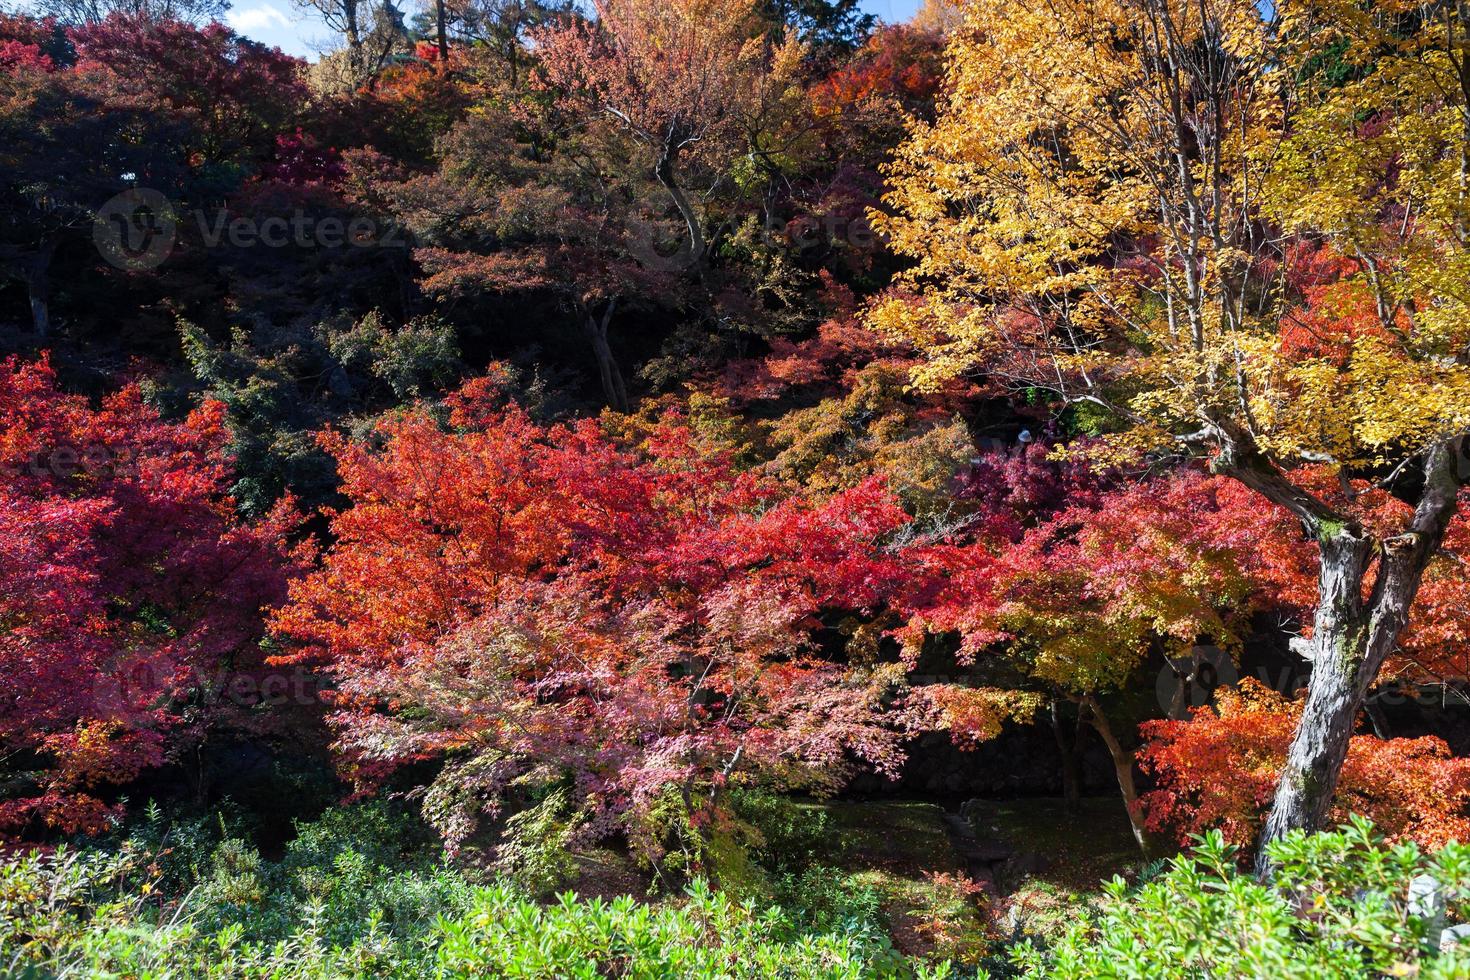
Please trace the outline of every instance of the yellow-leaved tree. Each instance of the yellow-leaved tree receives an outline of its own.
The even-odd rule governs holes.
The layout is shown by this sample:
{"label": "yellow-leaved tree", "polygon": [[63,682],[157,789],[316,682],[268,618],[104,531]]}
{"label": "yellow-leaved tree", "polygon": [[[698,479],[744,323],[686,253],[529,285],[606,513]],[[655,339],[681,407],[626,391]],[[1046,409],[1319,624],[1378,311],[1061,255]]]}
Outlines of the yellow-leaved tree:
{"label": "yellow-leaved tree", "polygon": [[[979,376],[1099,422],[1120,454],[1192,454],[1293,513],[1320,553],[1319,601],[1312,623],[1292,645],[1313,663],[1309,693],[1263,837],[1319,825],[1327,812],[1357,713],[1407,621],[1425,566],[1438,552],[1469,473],[1462,448],[1470,423],[1470,231],[1470,63],[1470,13],[1463,4],[1328,0],[1059,0],[1033,5],[971,0],[949,46],[948,93],[933,124],[917,123],[892,164],[883,232],[914,264],[871,315],[875,325],[910,340],[928,355],[914,382],[932,386],[960,374]],[[1401,527],[1374,534],[1357,518],[1352,497],[1375,482],[1409,504]],[[1342,488],[1323,490],[1324,467]]]}

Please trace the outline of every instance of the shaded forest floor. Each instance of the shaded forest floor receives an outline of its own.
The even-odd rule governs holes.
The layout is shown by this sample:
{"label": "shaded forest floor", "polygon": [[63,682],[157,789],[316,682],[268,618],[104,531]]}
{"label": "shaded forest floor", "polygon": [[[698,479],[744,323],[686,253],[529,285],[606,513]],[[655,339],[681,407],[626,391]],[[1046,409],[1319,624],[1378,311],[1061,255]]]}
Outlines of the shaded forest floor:
{"label": "shaded forest floor", "polygon": [[[974,836],[967,839],[955,826],[960,814],[932,802],[907,800],[807,802],[798,806],[829,834],[829,846],[816,866],[827,887],[870,894],[894,949],[907,956],[950,957],[961,963],[976,963],[995,949],[997,942],[1025,933],[1049,935],[1074,918],[1079,904],[1090,904],[1104,881],[1117,874],[1133,879],[1141,864],[1121,803],[1112,797],[1082,799],[1080,808],[1070,813],[1059,799],[1044,798],[969,802],[963,809]],[[579,854],[579,875],[571,889],[584,897],[645,893],[650,882],[626,857],[604,849]]]}

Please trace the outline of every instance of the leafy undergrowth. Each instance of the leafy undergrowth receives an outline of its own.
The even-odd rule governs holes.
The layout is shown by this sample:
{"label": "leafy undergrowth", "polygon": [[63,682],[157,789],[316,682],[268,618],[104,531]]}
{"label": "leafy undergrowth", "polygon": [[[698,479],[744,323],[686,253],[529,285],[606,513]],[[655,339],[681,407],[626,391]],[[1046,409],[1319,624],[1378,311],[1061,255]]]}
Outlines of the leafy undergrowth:
{"label": "leafy undergrowth", "polygon": [[625,853],[605,847],[579,849],[574,857],[575,873],[564,889],[584,899],[599,898],[609,900],[625,895],[645,895],[652,889],[653,883],[647,871],[641,868]]}
{"label": "leafy undergrowth", "polygon": [[[1275,874],[1265,883],[1240,870],[1240,854],[1213,830],[1191,849],[1156,869],[1153,879],[1135,888],[1116,878],[1091,909],[1078,909],[1060,935],[1021,943],[1011,950],[1012,965],[1022,977],[1040,980],[1086,980],[1129,977],[1174,980],[1220,977],[1332,980],[1363,977],[1465,978],[1470,975],[1470,952],[1440,935],[1445,923],[1470,919],[1470,848],[1456,842],[1427,853],[1411,842],[1389,845],[1367,820],[1357,818],[1336,832],[1305,835],[1296,831],[1268,846]],[[1430,901],[1420,888],[1425,880],[1433,880],[1439,901]]]}
{"label": "leafy undergrowth", "polygon": [[1032,798],[1001,801],[972,801],[965,809],[978,837],[996,840],[1016,852],[1015,869],[1002,877],[1004,897],[996,910],[996,921],[1007,934],[1059,935],[1082,909],[1093,907],[1098,899],[1100,882],[1119,876],[1134,881],[1142,863],[1122,802],[1112,797],[1083,798],[1076,809],[1070,811],[1059,798]]}
{"label": "leafy undergrowth", "polygon": [[[411,815],[377,804],[334,809],[299,831],[278,859],[266,859],[220,815],[188,822],[159,819],[84,847],[0,853],[0,977],[176,980],[456,980],[460,978],[707,978],[713,980],[1018,977],[1046,980],[1122,978],[1417,976],[1444,979],[1470,976],[1464,951],[1439,948],[1442,926],[1470,918],[1470,849],[1457,843],[1427,854],[1411,843],[1388,846],[1365,820],[1332,834],[1292,835],[1272,847],[1277,876],[1264,885],[1239,870],[1238,856],[1216,833],[1133,886],[1120,877],[1094,893],[1064,892],[1059,882],[1030,878],[1028,888],[1051,888],[1058,904],[1049,929],[1001,939],[988,934],[983,907],[961,885],[940,808],[914,803],[810,805],[765,795],[740,802],[741,824],[730,837],[748,843],[747,895],[691,877],[682,888],[609,899],[571,893],[537,899],[510,878],[451,865]],[[1024,803],[992,824],[1031,817],[1024,840],[1035,846],[1061,846],[1044,806]],[[583,873],[610,887],[625,870],[614,856],[592,854],[583,861]],[[1441,914],[1409,896],[1426,873],[1439,885]],[[1069,823],[1081,835],[1087,813]]]}
{"label": "leafy undergrowth", "polygon": [[959,861],[945,825],[943,810],[935,804],[909,801],[835,802],[823,807],[840,846],[833,863],[857,887],[870,889],[877,897],[882,921],[896,948],[909,957],[951,959],[960,964],[975,964],[992,950],[994,937],[984,896]]}
{"label": "leafy undergrowth", "polygon": [[[713,890],[700,878],[654,899],[624,895],[611,899],[563,894],[539,901],[506,878],[479,879],[446,863],[438,847],[422,839],[411,816],[376,805],[331,810],[319,823],[302,826],[279,860],[267,860],[219,819],[166,823],[158,816],[124,836],[74,849],[17,851],[0,858],[0,975],[9,977],[164,978],[311,980],[334,978],[582,977],[701,978],[936,978],[951,975],[947,964],[905,960],[882,936],[842,918],[863,906],[850,888],[838,888],[832,917],[816,907],[786,908]],[[607,859],[600,882],[620,869],[617,861]]]}
{"label": "leafy undergrowth", "polygon": [[[949,959],[960,965],[973,965],[995,950],[986,897],[968,877],[955,852],[939,805],[913,801],[876,801],[803,802],[761,794],[745,794],[738,806],[743,822],[742,847],[729,847],[712,856],[712,871],[725,892],[764,905],[777,904],[802,928],[815,934],[844,933],[891,950],[894,955],[934,963]],[[565,887],[583,898],[654,894],[658,885],[625,854],[600,848],[578,851],[576,874]]]}
{"label": "leafy undergrowth", "polygon": [[1046,863],[1026,872],[1027,879],[1075,890],[1096,890],[1099,881],[1133,870],[1141,861],[1122,802],[1114,797],[1091,797],[1080,800],[1077,809],[1069,811],[1059,798],[1030,798],[1000,801],[973,801],[966,809],[978,835],[998,839],[1021,855],[1040,855]]}

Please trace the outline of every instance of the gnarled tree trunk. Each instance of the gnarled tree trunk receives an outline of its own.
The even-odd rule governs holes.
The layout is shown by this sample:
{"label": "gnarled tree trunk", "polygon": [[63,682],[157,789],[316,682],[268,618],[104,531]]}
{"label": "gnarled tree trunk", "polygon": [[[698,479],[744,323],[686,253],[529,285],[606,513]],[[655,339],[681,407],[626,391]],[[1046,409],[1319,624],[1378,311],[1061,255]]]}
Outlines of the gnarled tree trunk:
{"label": "gnarled tree trunk", "polygon": [[[1414,513],[1402,533],[1380,540],[1298,488],[1287,485],[1265,461],[1229,446],[1218,467],[1294,512],[1320,544],[1319,597],[1311,640],[1303,647],[1313,663],[1307,698],[1262,836],[1256,862],[1257,873],[1265,877],[1271,870],[1264,847],[1293,830],[1319,830],[1325,822],[1358,715],[1384,661],[1392,651],[1406,623],[1427,563],[1438,550],[1456,508],[1458,491],[1465,478],[1460,437],[1433,444],[1424,454],[1423,485]],[[1366,589],[1370,571],[1375,571],[1371,592]]]}
{"label": "gnarled tree trunk", "polygon": [[702,261],[707,248],[699,215],[678,183],[675,170],[679,154],[677,146],[672,145],[672,133],[654,169],[655,177],[666,190],[685,223],[690,241],[690,266]]}
{"label": "gnarled tree trunk", "polygon": [[46,280],[43,276],[38,279],[29,280],[27,284],[34,331],[38,338],[46,338],[50,334],[49,290]]}
{"label": "gnarled tree trunk", "polygon": [[361,81],[364,74],[363,42],[358,17],[358,0],[342,0],[343,27],[347,48],[350,73],[354,85]]}
{"label": "gnarled tree trunk", "polygon": [[445,0],[435,0],[436,34],[436,39],[438,58],[438,69],[442,72],[448,72],[447,20]]}
{"label": "gnarled tree trunk", "polygon": [[50,306],[50,268],[59,243],[55,240],[45,241],[33,252],[14,259],[7,259],[13,274],[26,286],[34,334],[43,339],[49,336],[51,327]]}

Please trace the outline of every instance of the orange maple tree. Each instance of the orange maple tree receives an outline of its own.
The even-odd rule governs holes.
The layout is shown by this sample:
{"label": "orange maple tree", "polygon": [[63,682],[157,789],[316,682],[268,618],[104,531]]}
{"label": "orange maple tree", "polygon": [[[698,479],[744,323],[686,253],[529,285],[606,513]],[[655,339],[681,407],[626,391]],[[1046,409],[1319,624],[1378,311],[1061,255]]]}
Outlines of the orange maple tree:
{"label": "orange maple tree", "polygon": [[[1300,705],[1248,678],[1238,690],[1220,690],[1215,708],[1200,708],[1190,721],[1161,720],[1146,723],[1141,730],[1151,740],[1139,758],[1157,786],[1141,798],[1150,829],[1172,833],[1182,841],[1208,829],[1219,829],[1230,842],[1246,847],[1256,840],[1301,709]],[[1453,756],[1447,743],[1436,737],[1382,739],[1362,733],[1352,737],[1329,817],[1343,823],[1351,813],[1367,816],[1391,839],[1411,839],[1430,848],[1470,836],[1470,760]]]}

